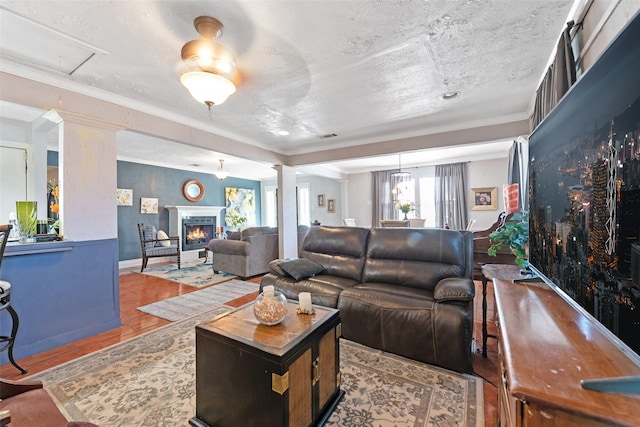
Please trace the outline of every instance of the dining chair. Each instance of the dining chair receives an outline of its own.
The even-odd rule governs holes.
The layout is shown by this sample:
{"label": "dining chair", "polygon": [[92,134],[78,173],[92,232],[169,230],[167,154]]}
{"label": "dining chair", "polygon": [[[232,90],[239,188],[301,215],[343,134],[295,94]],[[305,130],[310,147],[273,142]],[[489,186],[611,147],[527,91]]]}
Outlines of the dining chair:
{"label": "dining chair", "polygon": [[409,227],[410,222],[408,221],[410,220],[380,220],[380,223],[382,227]]}
{"label": "dining chair", "polygon": [[425,226],[426,219],[422,218],[413,218],[409,219],[410,228],[424,228]]}

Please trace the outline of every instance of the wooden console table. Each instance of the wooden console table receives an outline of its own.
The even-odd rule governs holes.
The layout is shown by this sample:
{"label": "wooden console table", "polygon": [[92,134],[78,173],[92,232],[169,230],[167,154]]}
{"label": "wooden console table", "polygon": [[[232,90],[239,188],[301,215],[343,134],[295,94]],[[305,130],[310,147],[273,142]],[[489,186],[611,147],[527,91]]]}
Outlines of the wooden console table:
{"label": "wooden console table", "polygon": [[488,281],[498,278],[509,280],[526,277],[521,274],[521,268],[514,264],[485,264],[481,266],[482,280],[482,355],[485,359],[487,356],[487,337],[496,338],[498,337],[492,334],[488,334],[487,329],[487,305],[486,298]]}
{"label": "wooden console table", "polygon": [[640,396],[604,393],[581,388],[580,380],[640,375],[640,368],[628,358],[585,316],[576,310],[544,283],[513,283],[509,280],[493,279],[499,322],[499,348],[500,380],[498,401],[500,426],[640,426]]}

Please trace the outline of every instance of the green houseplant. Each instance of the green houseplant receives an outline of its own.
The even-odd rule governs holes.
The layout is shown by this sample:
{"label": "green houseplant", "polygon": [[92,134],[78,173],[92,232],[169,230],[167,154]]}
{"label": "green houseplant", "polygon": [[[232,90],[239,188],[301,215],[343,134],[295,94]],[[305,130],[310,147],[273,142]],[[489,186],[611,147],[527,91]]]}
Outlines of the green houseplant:
{"label": "green houseplant", "polygon": [[528,263],[529,220],[529,216],[527,211],[514,213],[510,219],[505,222],[503,226],[488,235],[491,245],[488,249],[487,253],[491,256],[496,256],[498,250],[504,248],[509,250],[516,256],[515,263],[520,267],[527,267]]}

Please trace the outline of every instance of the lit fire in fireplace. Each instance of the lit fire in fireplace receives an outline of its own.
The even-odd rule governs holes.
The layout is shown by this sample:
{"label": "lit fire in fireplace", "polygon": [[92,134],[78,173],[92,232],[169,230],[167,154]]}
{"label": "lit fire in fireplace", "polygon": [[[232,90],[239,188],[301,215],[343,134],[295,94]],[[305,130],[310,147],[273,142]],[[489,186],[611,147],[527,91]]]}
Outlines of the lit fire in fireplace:
{"label": "lit fire in fireplace", "polygon": [[186,241],[187,243],[196,242],[201,242],[205,241],[208,237],[208,235],[202,228],[198,227],[194,227],[187,233],[186,237]]}

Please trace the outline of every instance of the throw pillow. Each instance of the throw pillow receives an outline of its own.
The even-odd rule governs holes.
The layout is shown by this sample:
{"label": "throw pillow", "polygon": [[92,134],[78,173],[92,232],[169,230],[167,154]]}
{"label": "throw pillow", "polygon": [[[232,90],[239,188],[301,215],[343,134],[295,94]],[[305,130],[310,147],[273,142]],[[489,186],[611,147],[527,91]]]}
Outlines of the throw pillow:
{"label": "throw pillow", "polygon": [[325,268],[321,265],[311,260],[304,258],[299,258],[284,262],[280,264],[280,268],[286,272],[294,278],[294,279],[299,280],[310,277],[325,271]]}
{"label": "throw pillow", "polygon": [[160,246],[166,247],[170,247],[171,243],[167,234],[162,230],[158,230],[157,235],[157,239],[161,240],[158,242]]}

